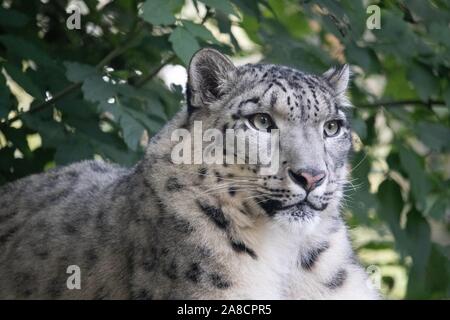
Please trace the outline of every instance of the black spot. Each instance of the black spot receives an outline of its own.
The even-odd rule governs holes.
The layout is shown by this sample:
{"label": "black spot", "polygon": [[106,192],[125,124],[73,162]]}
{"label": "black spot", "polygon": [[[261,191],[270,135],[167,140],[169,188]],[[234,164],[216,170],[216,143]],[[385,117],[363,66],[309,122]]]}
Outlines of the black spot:
{"label": "black spot", "polygon": [[49,283],[47,290],[48,293],[50,298],[55,299],[59,297],[60,297],[61,294],[64,286],[66,286],[66,283],[62,281],[60,281],[59,277],[54,277]]}
{"label": "black spot", "polygon": [[206,247],[202,246],[198,248],[199,252],[199,253],[202,258],[207,258],[211,257],[212,253],[211,249],[210,249]]}
{"label": "black spot", "polygon": [[4,244],[5,243],[19,230],[19,226],[16,225],[8,229],[4,234],[0,235],[0,245]]}
{"label": "black spot", "polygon": [[338,271],[328,283],[326,283],[326,285],[328,288],[333,290],[338,288],[342,286],[346,279],[347,279],[348,273],[345,269],[339,269]]}
{"label": "black spot", "polygon": [[259,101],[259,97],[254,97],[249,99],[248,99],[241,102],[240,103],[238,107],[239,108],[240,108],[244,105],[248,103],[252,103],[257,104]]}
{"label": "black spot", "polygon": [[219,182],[223,181],[223,177],[221,176],[219,172],[215,171],[214,173],[217,179],[217,182]]}
{"label": "black spot", "polygon": [[167,256],[170,250],[167,248],[163,248],[161,252],[162,257],[163,256]]}
{"label": "black spot", "polygon": [[35,277],[28,273],[23,272],[19,272],[15,274],[14,273],[13,279],[17,293],[19,296],[19,298],[25,298],[30,297],[33,293],[33,286],[35,285],[36,279]]}
{"label": "black spot", "polygon": [[154,247],[152,247],[149,254],[146,254],[142,265],[143,268],[146,272],[150,272],[154,270],[156,266],[158,257],[158,253],[156,248]]}
{"label": "black spot", "polygon": [[239,253],[246,253],[252,257],[253,259],[257,259],[257,256],[253,250],[247,247],[244,243],[231,241],[232,249]]}
{"label": "black spot", "polygon": [[236,187],[233,186],[229,188],[229,192],[230,196],[235,196],[237,188],[236,190]]}
{"label": "black spot", "polygon": [[109,293],[106,289],[105,286],[102,285],[95,291],[94,295],[94,299],[97,300],[103,300],[108,299],[109,295]]}
{"label": "black spot", "polygon": [[151,292],[146,289],[140,289],[137,293],[133,294],[133,296],[132,298],[136,300],[152,300],[153,298],[153,294],[152,296]]}
{"label": "black spot", "polygon": [[[71,193],[72,191],[68,189],[55,193],[48,196],[47,201],[51,203],[55,203],[62,200],[66,199]],[[43,204],[42,207],[46,205],[44,204]]]}
{"label": "black spot", "polygon": [[93,248],[91,248],[86,251],[85,251],[84,255],[86,259],[87,264],[90,266],[91,266],[97,262],[98,258],[98,256],[95,249]]}
{"label": "black spot", "polygon": [[178,278],[177,269],[177,265],[175,261],[176,260],[173,260],[165,271],[166,272],[164,272],[167,277],[172,280],[176,280]]}
{"label": "black spot", "polygon": [[226,289],[230,287],[231,286],[230,282],[227,281],[222,278],[222,276],[216,273],[213,273],[209,275],[209,277],[212,283],[216,288],[221,289]]}
{"label": "black spot", "polygon": [[76,226],[72,223],[64,223],[63,227],[63,231],[67,234],[74,234],[78,232],[78,230]]}
{"label": "black spot", "polygon": [[281,88],[283,91],[284,92],[286,93],[287,91],[285,87],[280,82],[276,80],[274,80],[274,84]]}
{"label": "black spot", "polygon": [[183,186],[176,177],[171,177],[167,180],[166,189],[169,191],[178,191],[182,189],[183,187]]}
{"label": "black spot", "polygon": [[218,227],[222,229],[226,229],[227,228],[229,223],[226,219],[222,210],[222,209],[204,204],[200,203],[202,202],[197,201],[197,203],[201,209]]}
{"label": "black spot", "polygon": [[268,215],[271,216],[275,215],[276,211],[282,208],[282,203],[278,200],[269,199],[259,203],[259,204]]}
{"label": "black spot", "polygon": [[322,253],[329,248],[329,243],[324,241],[321,245],[316,248],[312,249],[309,251],[301,255],[300,259],[300,263],[303,269],[310,270],[311,270],[321,254]]}
{"label": "black spot", "polygon": [[[1,215],[0,218],[0,224],[5,222],[5,221],[10,219],[16,216],[17,215],[17,211],[12,211],[6,214]],[[2,206],[2,208],[7,208],[7,206]]]}
{"label": "black spot", "polygon": [[187,234],[191,233],[194,229],[192,225],[186,220],[182,218],[175,216],[174,215],[172,219],[173,221],[173,228],[177,231],[182,233]]}
{"label": "black spot", "polygon": [[192,94],[191,89],[189,85],[187,85],[186,88],[186,100],[188,116],[189,118],[194,111],[195,111],[196,107],[192,105],[191,100]]}
{"label": "black spot", "polygon": [[36,256],[43,260],[47,259],[49,255],[49,251],[46,249],[41,248],[41,249],[34,252]]}
{"label": "black spot", "polygon": [[106,224],[106,219],[105,215],[106,215],[104,210],[100,209],[97,213],[95,219],[95,228],[98,230],[103,230]]}
{"label": "black spot", "polygon": [[195,283],[198,283],[203,272],[203,271],[199,265],[198,263],[192,263],[189,269],[186,273],[186,278],[190,280]]}
{"label": "black spot", "polygon": [[278,99],[276,92],[274,92],[276,91],[272,92],[270,100],[270,104],[271,108],[275,108],[274,107],[277,101],[277,97]]}

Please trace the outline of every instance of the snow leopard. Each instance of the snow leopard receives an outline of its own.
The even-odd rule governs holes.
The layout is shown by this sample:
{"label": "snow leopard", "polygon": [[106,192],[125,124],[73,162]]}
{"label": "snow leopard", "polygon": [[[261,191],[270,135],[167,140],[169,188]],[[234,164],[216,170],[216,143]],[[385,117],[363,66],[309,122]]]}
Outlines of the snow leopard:
{"label": "snow leopard", "polygon": [[[227,56],[212,48],[204,48],[193,55],[187,71],[186,99],[179,112],[149,141],[144,158],[131,168],[124,168],[106,161],[90,160],[52,169],[2,186],[0,190],[0,298],[5,299],[376,299],[380,297],[352,249],[348,229],[340,213],[349,169],[348,157],[353,145],[348,110],[351,106],[346,94],[350,76],[349,65],[334,67],[319,76],[284,66],[260,63],[235,66]],[[241,163],[230,161],[219,163],[174,163],[173,150],[181,142],[173,139],[173,132],[180,129],[192,134],[195,122],[201,122],[203,129],[214,128],[222,131],[241,128],[252,139],[257,135],[268,138],[269,132],[279,130],[279,164],[275,172],[262,174],[262,163]],[[78,268],[78,286],[69,286],[72,267]],[[253,145],[264,141],[249,140]]]}

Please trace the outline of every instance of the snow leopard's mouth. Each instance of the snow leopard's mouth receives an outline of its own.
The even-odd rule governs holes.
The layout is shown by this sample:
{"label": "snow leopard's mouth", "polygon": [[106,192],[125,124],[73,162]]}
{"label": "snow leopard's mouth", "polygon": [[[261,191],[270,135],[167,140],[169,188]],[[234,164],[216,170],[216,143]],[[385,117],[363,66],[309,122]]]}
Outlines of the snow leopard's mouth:
{"label": "snow leopard's mouth", "polygon": [[307,200],[304,200],[290,205],[284,206],[282,205],[281,201],[277,200],[268,199],[267,201],[261,203],[262,208],[270,215],[272,216],[279,213],[287,214],[291,214],[295,216],[303,215],[306,213],[312,213],[312,211],[322,211],[326,209],[328,205],[328,203],[321,204],[321,206],[318,206]]}
{"label": "snow leopard's mouth", "polygon": [[321,211],[325,210],[328,204],[329,203],[322,204],[321,206],[317,206],[307,200],[304,200],[297,203],[291,205],[285,206],[280,208],[280,210],[284,210],[292,208],[296,208],[300,210],[305,209],[303,208],[308,207],[317,211]]}

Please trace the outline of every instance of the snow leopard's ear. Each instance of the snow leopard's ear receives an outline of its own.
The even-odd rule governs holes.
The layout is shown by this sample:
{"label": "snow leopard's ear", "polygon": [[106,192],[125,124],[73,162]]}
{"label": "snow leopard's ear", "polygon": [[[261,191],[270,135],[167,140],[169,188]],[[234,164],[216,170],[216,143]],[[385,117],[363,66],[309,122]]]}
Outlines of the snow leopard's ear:
{"label": "snow leopard's ear", "polygon": [[236,74],[236,68],[228,58],[215,49],[206,48],[200,50],[194,54],[190,62],[188,70],[187,101],[188,107],[192,110],[199,107],[206,106],[219,99],[230,89]]}
{"label": "snow leopard's ear", "polygon": [[337,96],[338,95],[344,94],[348,87],[349,81],[351,76],[349,66],[347,64],[337,67],[333,67],[326,71],[322,76],[331,86],[335,91]]}

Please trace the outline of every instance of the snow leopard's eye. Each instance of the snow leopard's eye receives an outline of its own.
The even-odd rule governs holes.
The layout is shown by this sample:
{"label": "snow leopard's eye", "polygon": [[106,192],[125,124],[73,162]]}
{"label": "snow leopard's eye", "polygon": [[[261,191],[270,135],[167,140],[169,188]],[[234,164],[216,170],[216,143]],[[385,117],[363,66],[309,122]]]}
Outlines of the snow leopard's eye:
{"label": "snow leopard's eye", "polygon": [[269,115],[265,113],[258,113],[252,115],[248,117],[248,119],[251,125],[256,129],[262,131],[269,131],[276,128],[276,126],[270,115]]}
{"label": "snow leopard's eye", "polygon": [[340,131],[342,125],[342,121],[338,120],[329,120],[331,121],[327,121],[324,125],[324,133],[325,137],[333,137],[338,135]]}

